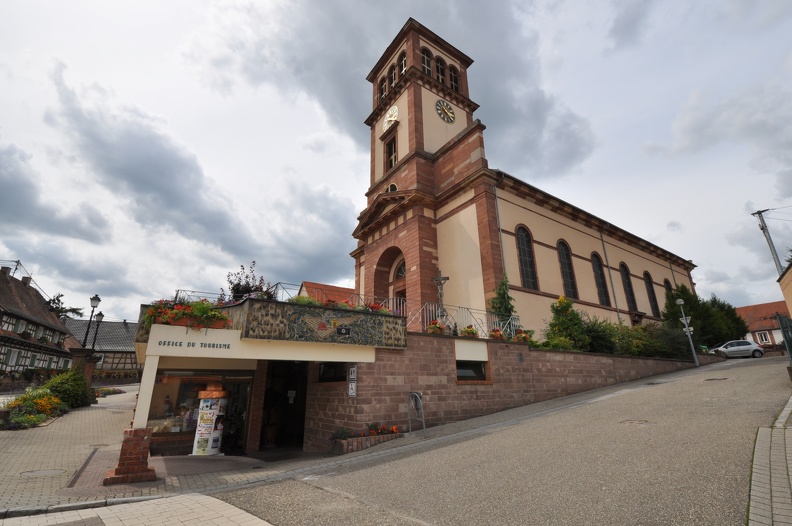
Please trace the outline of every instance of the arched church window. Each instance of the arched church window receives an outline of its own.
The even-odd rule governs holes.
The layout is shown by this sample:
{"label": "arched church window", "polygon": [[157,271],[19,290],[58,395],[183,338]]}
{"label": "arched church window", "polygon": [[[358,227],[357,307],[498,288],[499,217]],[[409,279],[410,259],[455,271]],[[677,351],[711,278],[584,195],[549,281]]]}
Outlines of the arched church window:
{"label": "arched church window", "polygon": [[399,75],[400,79],[406,72],[407,66],[407,62],[406,53],[402,52],[398,59],[398,63]]}
{"label": "arched church window", "polygon": [[387,81],[384,77],[380,80],[379,87],[379,100],[381,101],[385,99],[387,91]]}
{"label": "arched church window", "polygon": [[385,191],[386,193],[391,192],[396,192],[398,189],[396,184],[392,183],[390,184],[389,184]]}
{"label": "arched church window", "polygon": [[443,59],[438,57],[435,62],[436,64],[436,80],[442,84],[445,84],[445,80],[446,64]]}
{"label": "arched church window", "polygon": [[432,57],[431,52],[427,49],[423,49],[421,53],[422,57],[422,69],[424,74],[432,78]]}
{"label": "arched church window", "polygon": [[671,282],[667,279],[665,279],[664,282],[664,286],[667,294],[673,293],[673,288]]}
{"label": "arched church window", "polygon": [[449,69],[449,75],[450,85],[451,89],[455,92],[459,92],[459,72],[455,67],[451,66]]}
{"label": "arched church window", "polygon": [[644,280],[650,305],[651,312],[654,317],[660,317],[660,311],[654,287],[653,281],[651,276],[648,272],[644,272]]}
{"label": "arched church window", "polygon": [[394,280],[396,280],[407,277],[406,276],[406,264],[404,260],[402,260],[398,265],[395,271],[394,276]]}
{"label": "arched church window", "polygon": [[388,71],[389,87],[390,89],[394,88],[397,79],[396,74],[396,68],[395,66],[391,66]]}
{"label": "arched church window", "polygon": [[570,248],[564,241],[559,241],[557,245],[558,254],[564,289],[564,295],[569,298],[578,299],[578,295],[574,273]]}
{"label": "arched church window", "polygon": [[609,307],[611,306],[603,264],[601,257],[597,253],[593,253],[591,259],[592,267],[600,305]]}
{"label": "arched church window", "polygon": [[516,233],[520,272],[521,280],[521,287],[538,291],[538,286],[531,235],[527,229],[523,227],[517,227]]}
{"label": "arched church window", "polygon": [[636,299],[633,288],[629,269],[625,263],[621,263],[619,267],[629,311],[637,312],[638,311]]}

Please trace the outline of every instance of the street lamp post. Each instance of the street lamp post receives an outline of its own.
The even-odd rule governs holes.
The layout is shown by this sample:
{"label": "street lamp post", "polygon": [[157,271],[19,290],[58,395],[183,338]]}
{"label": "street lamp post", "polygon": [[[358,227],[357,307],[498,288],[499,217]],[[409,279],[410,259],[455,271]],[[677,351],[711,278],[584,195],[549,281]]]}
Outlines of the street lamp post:
{"label": "street lamp post", "polygon": [[90,298],[90,301],[92,309],[91,312],[86,330],[82,344],[82,348],[86,348],[89,333],[92,319],[95,310],[101,301],[100,297],[96,294]]}
{"label": "street lamp post", "polygon": [[96,314],[95,318],[96,322],[96,326],[94,335],[92,343],[91,350],[94,350],[101,322],[103,321],[103,317],[104,317],[103,313],[101,311]]}
{"label": "street lamp post", "polygon": [[684,307],[683,309],[684,301],[682,298],[676,299],[676,304],[679,305],[682,315],[681,321],[682,321],[685,327],[685,331],[688,337],[696,368],[699,367],[699,364],[694,346],[691,335],[691,330],[688,323],[689,318],[685,316]]}

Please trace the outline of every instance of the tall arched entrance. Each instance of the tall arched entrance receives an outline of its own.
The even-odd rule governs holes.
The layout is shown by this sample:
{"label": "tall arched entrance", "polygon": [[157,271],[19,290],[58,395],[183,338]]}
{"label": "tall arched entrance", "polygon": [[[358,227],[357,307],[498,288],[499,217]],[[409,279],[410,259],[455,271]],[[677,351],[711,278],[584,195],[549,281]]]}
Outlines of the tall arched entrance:
{"label": "tall arched entrance", "polygon": [[393,311],[402,314],[406,313],[407,287],[406,279],[407,269],[406,262],[402,251],[397,247],[391,247],[383,252],[376,266],[374,276],[374,294],[377,301],[382,302],[388,300],[388,307]]}

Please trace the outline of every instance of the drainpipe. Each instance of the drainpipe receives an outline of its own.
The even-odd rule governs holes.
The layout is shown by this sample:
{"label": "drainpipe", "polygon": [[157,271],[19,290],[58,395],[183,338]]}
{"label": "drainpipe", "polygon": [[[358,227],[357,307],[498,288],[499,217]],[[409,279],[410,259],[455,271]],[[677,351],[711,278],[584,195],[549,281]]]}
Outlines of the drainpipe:
{"label": "drainpipe", "polygon": [[495,171],[501,174],[501,179],[495,184],[494,188],[494,192],[496,203],[496,215],[500,249],[502,262],[502,270],[504,275],[506,275],[505,255],[504,254],[502,232],[500,218],[499,206],[498,193],[497,195],[498,186],[505,178],[506,174],[498,170]]}
{"label": "drainpipe", "polygon": [[618,305],[617,297],[613,280],[611,267],[609,263],[609,260],[603,234],[601,228],[599,231],[601,242],[609,277],[611,284],[611,289],[613,292],[613,298],[619,324],[623,323],[622,322]]}

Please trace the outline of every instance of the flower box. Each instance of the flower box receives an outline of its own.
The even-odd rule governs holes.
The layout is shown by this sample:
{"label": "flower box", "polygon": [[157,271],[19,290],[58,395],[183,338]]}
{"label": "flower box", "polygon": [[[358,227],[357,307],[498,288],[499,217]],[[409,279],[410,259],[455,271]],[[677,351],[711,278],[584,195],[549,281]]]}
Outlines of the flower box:
{"label": "flower box", "polygon": [[171,322],[171,326],[182,326],[200,329],[206,328],[213,329],[224,329],[228,328],[228,320],[212,320],[208,322],[195,318],[189,318],[182,318]]}
{"label": "flower box", "polygon": [[393,434],[388,434],[349,438],[350,439],[336,439],[331,442],[331,454],[336,455],[342,455],[353,452],[360,451],[391,440],[402,437],[403,433],[397,433]]}

